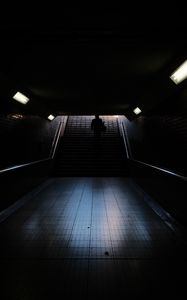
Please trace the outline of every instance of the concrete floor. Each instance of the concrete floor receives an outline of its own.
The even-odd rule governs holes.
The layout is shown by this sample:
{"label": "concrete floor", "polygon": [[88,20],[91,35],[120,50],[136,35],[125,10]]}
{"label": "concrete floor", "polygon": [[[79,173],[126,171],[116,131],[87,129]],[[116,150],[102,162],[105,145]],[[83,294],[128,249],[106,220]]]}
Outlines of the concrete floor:
{"label": "concrete floor", "polygon": [[142,297],[146,299],[187,299],[186,286],[187,282],[186,277],[187,262],[186,257],[186,242],[147,204],[142,193],[133,183],[130,178],[73,178],[52,178],[37,192],[28,194],[26,202],[0,224],[0,258],[1,280],[1,296],[3,300],[58,299],[135,299]]}

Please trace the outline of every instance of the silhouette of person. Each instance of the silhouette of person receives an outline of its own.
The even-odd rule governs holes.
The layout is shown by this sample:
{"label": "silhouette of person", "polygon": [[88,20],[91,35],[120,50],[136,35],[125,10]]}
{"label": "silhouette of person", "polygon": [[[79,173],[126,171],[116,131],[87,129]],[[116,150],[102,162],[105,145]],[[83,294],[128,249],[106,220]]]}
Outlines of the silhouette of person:
{"label": "silhouette of person", "polygon": [[104,124],[102,120],[99,116],[100,115],[95,115],[95,117],[96,118],[92,119],[91,126],[91,130],[95,131],[94,132],[94,135],[96,138],[100,137],[102,130],[103,132]]}

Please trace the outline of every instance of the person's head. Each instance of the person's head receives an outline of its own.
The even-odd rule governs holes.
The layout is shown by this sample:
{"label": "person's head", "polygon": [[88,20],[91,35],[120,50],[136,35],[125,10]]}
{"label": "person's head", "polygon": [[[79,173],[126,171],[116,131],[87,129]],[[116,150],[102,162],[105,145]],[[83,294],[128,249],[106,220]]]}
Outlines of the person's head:
{"label": "person's head", "polygon": [[95,118],[98,119],[99,117],[98,113],[97,115],[96,113]]}

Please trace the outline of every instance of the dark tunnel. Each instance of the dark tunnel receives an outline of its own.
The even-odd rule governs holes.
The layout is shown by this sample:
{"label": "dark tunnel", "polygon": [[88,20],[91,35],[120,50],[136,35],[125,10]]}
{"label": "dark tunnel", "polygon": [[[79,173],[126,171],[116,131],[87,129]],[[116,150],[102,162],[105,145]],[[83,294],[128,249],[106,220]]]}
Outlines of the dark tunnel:
{"label": "dark tunnel", "polygon": [[[147,299],[186,299],[186,254],[187,164],[186,160],[187,144],[187,30],[182,10],[177,15],[175,9],[171,10],[167,22],[163,10],[140,14],[131,10],[107,7],[103,10],[62,9],[60,18],[51,22],[4,22],[0,28],[1,43],[0,94],[0,248],[1,285],[0,294],[3,300],[30,299],[107,299],[111,297],[118,299],[136,299],[140,297]],[[96,126],[95,116],[99,116],[101,128]],[[174,18],[177,24],[172,31],[170,24]]]}

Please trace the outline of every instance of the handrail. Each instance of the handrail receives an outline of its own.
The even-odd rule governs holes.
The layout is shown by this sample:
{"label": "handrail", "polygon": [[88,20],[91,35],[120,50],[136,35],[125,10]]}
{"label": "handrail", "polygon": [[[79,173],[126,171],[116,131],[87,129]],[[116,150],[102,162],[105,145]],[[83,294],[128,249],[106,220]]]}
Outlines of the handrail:
{"label": "handrail", "polygon": [[132,158],[130,158],[130,160],[143,165],[147,166],[151,168],[153,168],[162,172],[164,172],[168,174],[172,175],[181,179],[185,181],[187,181],[187,177],[176,173],[172,171],[165,169],[149,164],[142,161],[137,160]]}
{"label": "handrail", "polygon": [[119,122],[118,120],[118,122],[123,139],[125,146],[127,155],[127,159],[129,159],[129,160],[142,165],[158,170],[164,173],[166,173],[173,176],[177,177],[182,180],[187,181],[187,177],[176,173],[172,171],[155,166],[156,165],[149,164],[145,162],[138,160],[134,159],[132,156],[132,154],[129,143],[125,126],[123,122],[121,121]]}
{"label": "handrail", "polygon": [[65,122],[60,122],[60,123],[56,131],[55,136],[53,140],[53,141],[49,157],[52,158],[54,158],[55,153],[57,146],[59,138],[62,128],[62,127],[64,123]]}
{"label": "handrail", "polygon": [[51,157],[54,147],[54,145],[56,141],[57,136],[59,132],[59,128],[61,127],[62,123],[61,121],[56,129],[54,137],[52,143],[50,152],[49,156]]}
{"label": "handrail", "polygon": [[29,166],[40,163],[47,161],[48,161],[54,158],[55,153],[57,146],[61,131],[62,131],[62,126],[66,124],[67,120],[66,118],[66,121],[60,122],[59,125],[56,130],[54,138],[52,144],[50,153],[48,157],[44,159],[38,160],[31,162],[18,165],[17,165],[0,170],[0,174],[2,174],[6,172],[21,168],[28,166]]}
{"label": "handrail", "polygon": [[123,124],[124,123],[118,120],[119,128],[120,128],[120,132],[122,136],[124,143],[126,151],[127,159],[131,159],[129,158],[132,157],[131,148],[130,150],[129,142],[127,142],[127,137],[126,130]]}
{"label": "handrail", "polygon": [[8,171],[15,170],[13,169],[18,169],[23,167],[32,165],[46,161],[50,160],[51,158],[49,157],[44,159],[43,159],[27,163],[13,166],[14,167],[9,167],[5,169],[1,170],[0,169],[0,174],[4,173]]}

